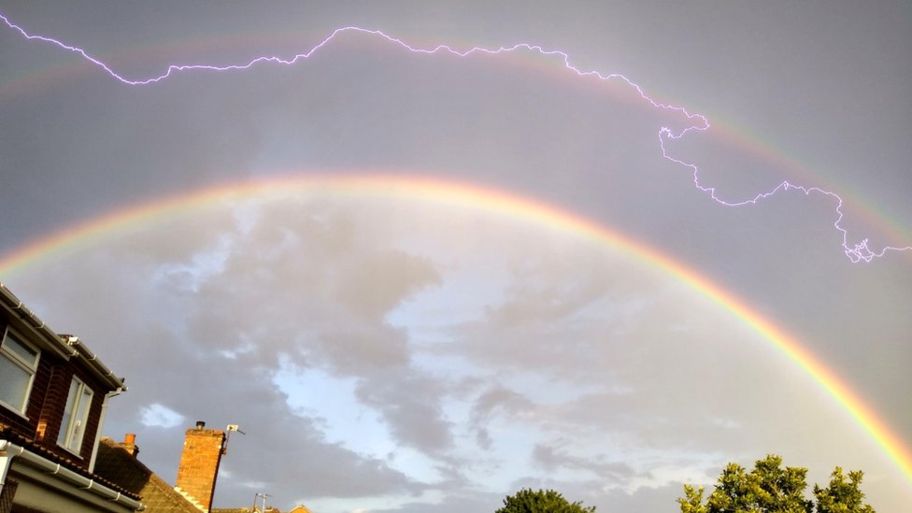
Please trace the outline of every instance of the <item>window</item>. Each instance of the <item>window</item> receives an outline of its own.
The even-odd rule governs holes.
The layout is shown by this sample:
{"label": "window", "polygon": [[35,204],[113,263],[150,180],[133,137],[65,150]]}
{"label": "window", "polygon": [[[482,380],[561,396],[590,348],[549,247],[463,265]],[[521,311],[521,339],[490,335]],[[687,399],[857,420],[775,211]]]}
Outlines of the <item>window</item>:
{"label": "window", "polygon": [[11,331],[7,329],[0,344],[0,403],[20,413],[25,413],[34,377],[36,373],[40,354],[38,350],[27,344]]}
{"label": "window", "polygon": [[71,382],[57,443],[61,446],[77,454],[81,451],[87,421],[93,395],[93,391],[75,376]]}

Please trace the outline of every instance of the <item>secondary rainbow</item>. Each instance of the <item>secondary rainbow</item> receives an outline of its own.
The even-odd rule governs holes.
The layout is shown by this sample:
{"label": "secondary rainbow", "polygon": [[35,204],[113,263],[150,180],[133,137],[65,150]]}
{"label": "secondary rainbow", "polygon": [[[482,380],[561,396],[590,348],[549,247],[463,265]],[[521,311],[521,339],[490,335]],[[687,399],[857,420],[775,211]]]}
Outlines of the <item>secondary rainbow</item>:
{"label": "secondary rainbow", "polygon": [[912,483],[912,454],[904,443],[846,383],[799,343],[796,338],[763,317],[742,300],[688,266],[626,235],[585,218],[535,199],[521,197],[504,191],[453,181],[408,175],[370,174],[298,174],[247,182],[229,183],[153,201],[106,214],[31,242],[0,258],[0,277],[89,245],[93,242],[213,204],[296,192],[322,192],[347,195],[418,199],[493,212],[570,233],[622,250],[678,279],[732,313],[786,356],[806,373],[840,405],[898,467],[908,482]]}
{"label": "secondary rainbow", "polygon": [[[786,171],[792,184],[803,187],[818,187],[825,182],[841,191],[853,213],[865,219],[866,224],[875,228],[887,238],[893,249],[906,250],[910,234],[909,229],[859,192],[832,177],[823,180],[821,175],[745,128],[723,121],[714,120],[710,134],[765,160],[778,169]],[[297,46],[301,36],[297,29],[292,31],[268,32],[252,31],[230,34],[205,34],[137,46],[128,46],[106,56],[106,60],[115,62],[178,59],[187,54],[207,54],[216,50],[223,51],[228,47],[242,55],[252,47],[273,46],[279,43],[290,48]],[[65,77],[97,71],[97,66],[87,64],[88,53],[83,58],[27,71],[19,76],[11,75],[5,81],[0,79],[0,98],[30,92],[62,82]],[[514,58],[509,62],[540,69],[558,76],[575,76],[567,73],[570,61],[565,61],[566,66],[555,65],[551,60],[556,56],[570,57],[560,52],[547,51],[536,45],[519,45],[515,48],[531,46],[539,50],[531,52],[532,57],[546,57],[523,62]],[[400,47],[425,49],[419,51],[426,54],[435,53],[442,45],[429,39],[406,42],[384,34],[383,39]],[[614,95],[629,102],[647,98],[622,95],[615,90]],[[670,106],[682,103],[661,98],[659,102]],[[576,70],[578,75],[592,77],[595,70],[584,72]],[[472,48],[472,43],[461,42],[454,47]],[[377,35],[378,31],[359,29],[356,32]],[[0,13],[7,27],[17,26]],[[638,85],[635,90],[643,94]],[[310,51],[321,47],[322,42]],[[740,201],[736,197],[728,201]],[[23,35],[28,32],[19,28]]]}

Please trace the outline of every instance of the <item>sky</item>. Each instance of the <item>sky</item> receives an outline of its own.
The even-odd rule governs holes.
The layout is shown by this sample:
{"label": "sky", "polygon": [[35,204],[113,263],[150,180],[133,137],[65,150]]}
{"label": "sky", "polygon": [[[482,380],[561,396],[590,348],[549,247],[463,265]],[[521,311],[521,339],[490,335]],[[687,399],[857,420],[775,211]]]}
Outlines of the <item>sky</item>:
{"label": "sky", "polygon": [[[77,46],[129,81],[160,76],[173,64],[243,65],[260,56],[294,57],[344,26],[379,30],[416,48],[496,48],[524,43],[562,51],[576,69],[626,77],[603,80],[569,71],[562,56],[524,49],[493,55],[416,54],[376,34],[347,30],[293,66],[267,62],[232,72],[186,70],[144,87],[124,84],[80,55],[0,26],[0,263],[34,244],[107,215],[121,220],[0,269],[0,280],[56,331],[76,334],[128,383],[129,391],[111,401],[104,432],[115,438],[135,431],[142,461],[173,483],[185,429],[201,418],[213,427],[238,423],[246,435],[233,435],[220,473],[215,506],[246,506],[259,491],[284,510],[301,502],[320,513],[494,512],[504,496],[524,487],[554,488],[603,512],[675,511],[683,483],[711,484],[727,461],[748,466],[769,453],[781,454],[787,465],[808,467],[810,483],[824,483],[834,466],[864,470],[867,499],[880,512],[902,511],[912,498],[912,482],[839,401],[739,315],[649,255],[659,255],[709,281],[795,340],[853,391],[907,449],[912,446],[911,250],[894,250],[865,263],[843,251],[865,240],[870,251],[912,246],[910,64],[912,12],[903,2],[694,2],[498,2],[193,3],[0,2],[0,13],[25,30]],[[672,137],[702,120],[652,105],[649,99],[705,116],[711,127]],[[603,239],[554,220],[558,212],[614,235]],[[785,183],[813,189],[781,191],[752,205],[730,207]],[[505,197],[552,212],[551,217],[509,207]],[[236,193],[200,196],[213,188]]]}

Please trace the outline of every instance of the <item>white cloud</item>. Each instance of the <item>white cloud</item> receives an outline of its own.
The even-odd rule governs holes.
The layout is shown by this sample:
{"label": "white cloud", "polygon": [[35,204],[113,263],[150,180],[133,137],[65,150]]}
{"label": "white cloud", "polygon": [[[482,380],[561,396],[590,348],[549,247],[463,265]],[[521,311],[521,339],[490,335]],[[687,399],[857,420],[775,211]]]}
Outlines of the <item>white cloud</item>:
{"label": "white cloud", "polygon": [[353,378],[341,378],[317,368],[305,368],[296,365],[284,354],[280,359],[280,364],[271,381],[283,395],[289,408],[300,417],[315,419],[327,441],[340,444],[360,454],[382,458],[396,449],[397,443],[391,437],[379,414],[374,408],[361,404],[356,397],[357,380]]}
{"label": "white cloud", "polygon": [[[667,494],[680,480],[711,481],[721,463],[737,456],[749,459],[786,445],[781,430],[770,429],[778,415],[838,426],[808,399],[806,383],[768,356],[755,335],[689,290],[619,253],[560,233],[530,234],[492,219],[478,225],[485,253],[474,254],[478,240],[455,243],[446,231],[432,232],[436,210],[426,212],[398,203],[401,221],[340,201],[325,200],[318,207],[301,198],[259,203],[244,228],[213,224],[214,235],[176,225],[110,243],[101,257],[78,258],[56,268],[46,268],[34,280],[46,280],[46,318],[53,323],[60,311],[86,325],[76,329],[111,366],[128,377],[132,391],[112,406],[111,421],[135,428],[136,408],[130,406],[128,423],[115,409],[139,403],[144,462],[168,476],[177,464],[160,455],[180,446],[180,433],[160,429],[178,426],[189,416],[220,426],[238,422],[248,435],[234,438],[223,468],[237,486],[224,488],[223,500],[240,501],[248,487],[267,482],[279,505],[292,496],[333,513],[358,508],[422,511],[444,504],[491,502],[519,482],[547,483],[620,495]],[[180,286],[180,274],[149,282],[160,261],[177,270],[195,269],[192,287]],[[162,259],[151,258],[146,246],[172,248]],[[231,219],[230,208],[207,212],[206,219]],[[810,457],[789,457],[795,464],[816,466]],[[112,311],[121,313],[105,323],[90,323]],[[427,224],[425,233],[414,229],[415,218]],[[122,333],[133,334],[125,351]],[[850,438],[836,428],[830,437]],[[98,301],[76,301],[87,293]],[[231,252],[219,252],[228,239]],[[626,474],[617,462],[631,466]]]}
{"label": "white cloud", "polygon": [[184,423],[185,417],[177,412],[159,403],[153,403],[140,408],[140,421],[144,426],[151,427],[173,428]]}

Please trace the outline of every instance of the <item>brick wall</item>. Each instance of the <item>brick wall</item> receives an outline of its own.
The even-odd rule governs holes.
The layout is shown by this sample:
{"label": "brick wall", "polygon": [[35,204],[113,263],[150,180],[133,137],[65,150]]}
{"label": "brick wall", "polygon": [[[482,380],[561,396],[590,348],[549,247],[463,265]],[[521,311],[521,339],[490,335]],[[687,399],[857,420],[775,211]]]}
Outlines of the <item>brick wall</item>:
{"label": "brick wall", "polygon": [[204,423],[198,423],[197,427],[186,430],[184,446],[177,472],[176,485],[203,505],[206,510],[210,509],[215,488],[218,471],[225,439],[224,431],[217,429],[206,429]]}
{"label": "brick wall", "polygon": [[55,442],[61,428],[60,424],[65,406],[69,385],[73,371],[63,364],[53,365],[50,379],[43,398],[40,412],[36,439],[45,444]]}
{"label": "brick wall", "polygon": [[[79,357],[67,361],[46,350],[41,350],[37,371],[34,377],[25,414],[27,419],[0,406],[0,422],[10,427],[17,433],[36,442],[57,455],[67,458],[87,470],[96,434],[98,430],[102,406],[106,389],[80,362]],[[72,376],[78,377],[94,392],[84,432],[83,444],[77,456],[56,444],[57,442]],[[0,314],[0,337],[7,326],[8,318]],[[28,332],[17,330],[18,334],[30,341]]]}

